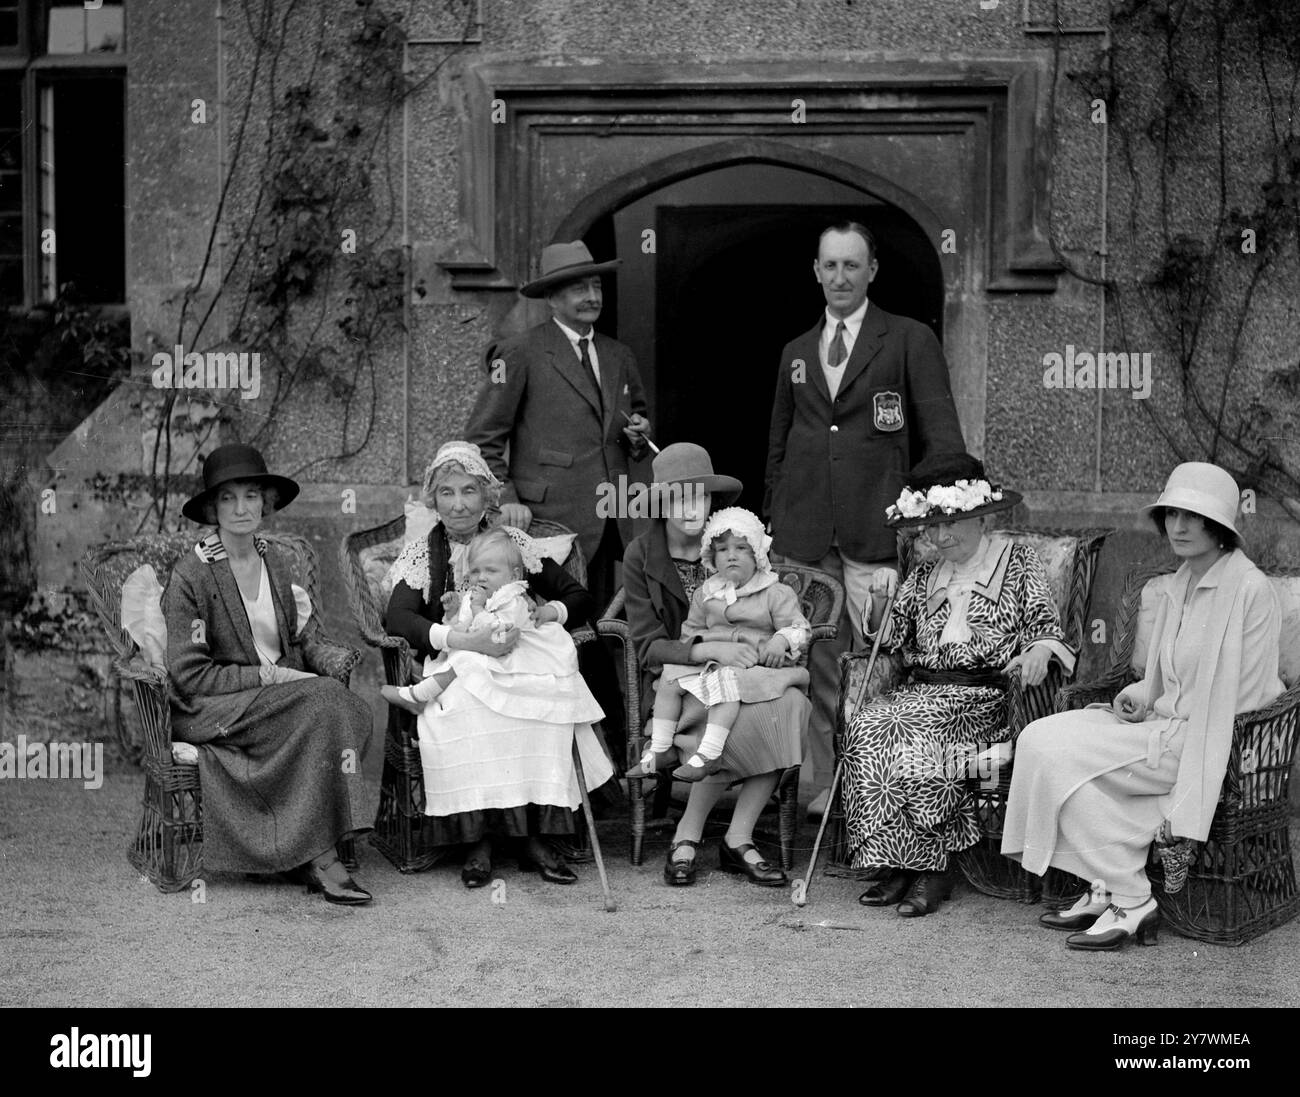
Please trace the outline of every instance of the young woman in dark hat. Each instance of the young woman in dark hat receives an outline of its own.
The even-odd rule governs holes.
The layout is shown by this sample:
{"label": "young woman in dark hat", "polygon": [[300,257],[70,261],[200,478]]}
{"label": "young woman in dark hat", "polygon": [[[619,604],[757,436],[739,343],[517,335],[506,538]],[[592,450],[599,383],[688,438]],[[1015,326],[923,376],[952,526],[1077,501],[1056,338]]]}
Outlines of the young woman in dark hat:
{"label": "young woman in dark hat", "polygon": [[[702,533],[711,510],[735,500],[743,489],[739,480],[715,474],[708,452],[697,444],[680,443],[665,447],[652,464],[660,519],[629,545],[622,564],[630,637],[641,665],[642,721],[649,718],[657,684],[666,664],[716,664],[751,668],[758,660],[758,648],[749,638],[681,638],[693,594],[704,581]],[[761,886],[782,886],[788,881],[783,870],[767,861],[753,843],[753,829],[783,770],[800,764],[811,704],[801,689],[791,685],[775,700],[742,703],[720,758],[720,771],[693,784],[663,869],[666,882],[677,887],[695,883],[697,853],[707,818],[724,790],[735,781],[743,782],[729,826],[719,847],[719,867]],[[686,762],[698,748],[706,729],[708,709],[690,695],[684,701],[673,750],[654,756],[643,770]]]}
{"label": "young woman in dark hat", "polygon": [[296,870],[309,889],[335,904],[370,903],[372,896],[356,885],[334,852],[339,839],[370,828],[362,823],[365,799],[359,761],[373,726],[369,705],[334,678],[313,673],[315,635],[307,593],[291,583],[288,565],[258,532],[264,517],[286,506],[300,491],[295,481],[269,473],[260,452],[237,443],[215,449],[204,464],[204,490],[185,503],[183,514],[195,522],[216,527],[176,564],[164,594],[175,738],[198,745],[203,800],[204,860],[207,869],[265,874]]}
{"label": "young woman in dark hat", "polygon": [[[967,747],[976,741],[995,741],[1006,736],[1005,675],[1017,671],[1029,686],[1043,681],[1051,657],[1072,668],[1075,655],[1063,642],[1058,615],[1040,559],[1033,550],[986,532],[988,516],[1015,506],[1022,497],[989,484],[981,462],[966,453],[929,456],[910,472],[905,490],[887,512],[887,525],[922,527],[938,556],[915,567],[899,588],[894,571],[882,567],[872,578],[868,639],[885,627],[881,648],[907,655],[911,679],[897,690],[876,699],[855,714],[845,734],[843,798],[853,867],[888,869],[887,874],[859,898],[865,906],[895,905],[903,917],[923,916],[935,910],[951,892],[950,855],[976,843],[981,835],[974,807],[965,790]],[[888,595],[897,592],[889,623],[882,620]]]}

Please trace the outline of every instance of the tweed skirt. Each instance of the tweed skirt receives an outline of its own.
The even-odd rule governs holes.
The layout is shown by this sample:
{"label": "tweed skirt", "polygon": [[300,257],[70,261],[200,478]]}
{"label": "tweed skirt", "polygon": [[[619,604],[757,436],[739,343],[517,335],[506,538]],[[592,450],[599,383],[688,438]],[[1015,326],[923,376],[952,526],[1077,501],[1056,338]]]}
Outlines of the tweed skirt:
{"label": "tweed skirt", "polygon": [[204,866],[211,870],[269,874],[297,867],[334,846],[343,837],[366,829],[366,802],[360,761],[373,727],[371,710],[364,700],[332,677],[319,677],[254,689],[250,703],[224,736],[198,745],[202,800]]}

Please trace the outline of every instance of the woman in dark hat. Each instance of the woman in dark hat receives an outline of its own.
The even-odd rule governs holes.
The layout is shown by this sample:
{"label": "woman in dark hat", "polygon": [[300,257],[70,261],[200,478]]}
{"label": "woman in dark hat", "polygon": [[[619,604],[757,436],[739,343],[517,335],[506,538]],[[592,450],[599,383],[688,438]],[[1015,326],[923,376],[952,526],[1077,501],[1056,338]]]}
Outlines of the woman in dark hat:
{"label": "woman in dark hat", "polygon": [[[843,800],[853,867],[888,870],[858,901],[869,906],[897,905],[898,914],[912,918],[930,913],[951,893],[950,855],[975,844],[981,836],[974,806],[964,790],[970,744],[1006,738],[1006,675],[1017,671],[1028,686],[1043,681],[1051,657],[1072,670],[1075,654],[1063,642],[1059,618],[1042,563],[1033,550],[987,532],[988,516],[1015,506],[1021,496],[988,483],[982,464],[966,453],[929,456],[910,472],[905,490],[887,512],[888,526],[921,527],[936,556],[914,567],[900,588],[892,569],[880,569],[872,578],[868,639],[884,628],[881,648],[906,654],[911,680],[856,712],[845,734]],[[889,594],[897,592],[889,623],[882,622]]]}
{"label": "woman in dark hat", "polygon": [[[666,664],[702,664],[712,661],[724,666],[754,666],[757,649],[747,639],[681,640],[692,596],[704,580],[702,533],[711,510],[732,503],[743,489],[739,480],[715,474],[708,451],[696,444],[680,443],[666,447],[652,462],[659,519],[629,545],[622,564],[630,637],[641,666],[642,721],[650,717],[656,684]],[[692,784],[685,811],[678,824],[664,869],[665,882],[678,887],[696,882],[696,856],[708,816],[724,790],[737,780],[743,784],[719,850],[719,868],[742,875],[759,886],[782,886],[788,881],[783,871],[766,860],[753,843],[753,829],[783,770],[799,765],[811,704],[801,689],[791,686],[776,700],[742,704],[722,753],[720,772]],[[671,767],[690,758],[698,748],[707,724],[707,708],[694,697],[686,696],[673,750],[655,757],[660,767]]]}
{"label": "woman in dark hat", "polygon": [[185,517],[215,528],[176,564],[164,594],[175,738],[198,745],[203,804],[204,860],[207,869],[265,874],[296,870],[311,892],[320,892],[329,903],[368,904],[372,895],[357,886],[335,854],[338,840],[370,827],[362,825],[365,799],[359,762],[373,725],[369,705],[334,678],[312,673],[317,630],[307,593],[290,582],[290,569],[273,545],[257,533],[264,517],[292,502],[300,489],[293,480],[269,473],[259,451],[238,444],[219,447],[204,462],[204,490],[184,504]]}

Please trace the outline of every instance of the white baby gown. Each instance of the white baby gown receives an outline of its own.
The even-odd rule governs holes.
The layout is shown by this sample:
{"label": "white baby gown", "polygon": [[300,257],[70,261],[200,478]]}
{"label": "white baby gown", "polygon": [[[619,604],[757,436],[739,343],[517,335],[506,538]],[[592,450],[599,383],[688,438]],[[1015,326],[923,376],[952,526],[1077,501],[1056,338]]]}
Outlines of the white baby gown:
{"label": "white baby gown", "polygon": [[569,633],[555,621],[536,626],[531,621],[526,583],[512,581],[492,594],[480,614],[473,615],[468,596],[463,594],[456,627],[519,628],[519,642],[503,657],[461,650],[445,650],[425,664],[426,675],[453,667],[458,677],[417,717],[417,729],[425,781],[426,815],[440,816],[533,803],[578,809],[581,801],[570,749],[576,737],[588,791],[611,779],[613,769],[591,726],[605,715],[578,671],[577,650]]}

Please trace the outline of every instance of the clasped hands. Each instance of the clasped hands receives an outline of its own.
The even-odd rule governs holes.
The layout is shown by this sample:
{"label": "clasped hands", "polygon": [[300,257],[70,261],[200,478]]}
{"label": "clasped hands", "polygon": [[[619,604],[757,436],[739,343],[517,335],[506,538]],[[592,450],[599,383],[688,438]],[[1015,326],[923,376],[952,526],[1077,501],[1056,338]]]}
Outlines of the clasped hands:
{"label": "clasped hands", "polygon": [[779,634],[769,637],[759,629],[741,626],[733,629],[713,629],[706,637],[705,654],[722,665],[745,669],[760,665],[773,668],[785,665],[789,662],[789,644],[786,638]]}

